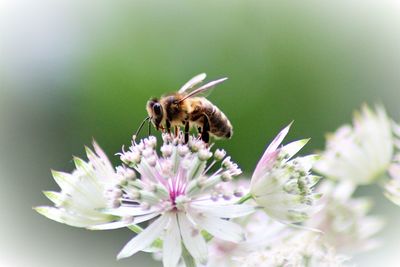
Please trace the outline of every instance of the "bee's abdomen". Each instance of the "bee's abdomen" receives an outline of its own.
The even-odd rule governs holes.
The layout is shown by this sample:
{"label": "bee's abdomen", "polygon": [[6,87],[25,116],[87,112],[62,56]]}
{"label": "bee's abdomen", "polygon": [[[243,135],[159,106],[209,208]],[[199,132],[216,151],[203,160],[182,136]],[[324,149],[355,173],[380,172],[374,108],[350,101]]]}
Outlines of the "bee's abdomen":
{"label": "bee's abdomen", "polygon": [[210,126],[210,133],[215,136],[217,137],[224,138],[229,138],[233,135],[232,126],[230,122],[224,113],[215,106],[210,103],[210,104],[204,106],[204,112],[207,117],[208,117]]}

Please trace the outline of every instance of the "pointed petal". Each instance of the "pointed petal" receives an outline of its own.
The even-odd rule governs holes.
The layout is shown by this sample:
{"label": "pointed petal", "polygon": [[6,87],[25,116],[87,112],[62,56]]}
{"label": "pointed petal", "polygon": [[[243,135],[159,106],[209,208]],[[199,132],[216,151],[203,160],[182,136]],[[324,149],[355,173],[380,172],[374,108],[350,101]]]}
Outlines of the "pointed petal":
{"label": "pointed petal", "polygon": [[119,221],[103,224],[95,225],[88,227],[87,228],[87,229],[92,230],[108,230],[121,228],[139,224],[146,221],[150,220],[156,217],[161,213],[159,212],[153,212],[155,213],[146,214],[141,216],[137,216],[133,218],[131,218],[127,217],[126,220],[123,219]]}
{"label": "pointed petal", "polygon": [[200,213],[206,213],[213,216],[223,218],[235,218],[245,216],[250,214],[254,212],[255,210],[254,206],[244,204],[236,205],[226,205],[216,206],[204,205],[195,204],[191,205],[191,207]]}
{"label": "pointed petal", "polygon": [[140,224],[141,223],[152,219],[159,215],[161,213],[159,211],[149,214],[144,215],[135,217],[134,219],[134,223],[136,224]]}
{"label": "pointed petal", "polygon": [[203,214],[192,214],[193,219],[200,227],[208,232],[214,236],[220,239],[236,243],[238,243],[245,240],[245,236],[244,232],[240,226],[233,222],[218,218],[219,217],[210,216],[207,214],[201,213]]}
{"label": "pointed petal", "polygon": [[282,142],[283,140],[286,136],[287,135],[292,124],[293,123],[291,123],[282,130],[278,134],[268,147],[263,155],[268,154],[276,150]]}
{"label": "pointed petal", "polygon": [[257,165],[253,174],[253,176],[252,180],[258,178],[265,168],[268,168],[273,162],[279,153],[279,150],[277,150],[279,146],[288,133],[292,123],[289,124],[289,125],[282,130],[281,131],[275,138],[267,148],[264,153],[262,157],[257,164]]}
{"label": "pointed petal", "polygon": [[156,212],[156,210],[154,209],[145,209],[142,207],[133,207],[121,206],[121,207],[114,209],[102,209],[101,212],[107,214],[123,217],[126,216],[139,216],[148,214]]}
{"label": "pointed petal", "polygon": [[308,143],[310,139],[304,139],[296,141],[290,143],[286,145],[282,148],[282,151],[288,154],[289,158],[293,157],[299,151]]}
{"label": "pointed petal", "polygon": [[91,226],[87,227],[87,229],[92,230],[110,230],[122,228],[129,226],[132,222],[121,220],[122,221],[118,221],[104,224]]}
{"label": "pointed petal", "polygon": [[169,218],[166,216],[162,216],[152,223],[142,232],[129,241],[117,255],[117,259],[127,258],[140,251],[146,248],[159,236],[160,236],[168,222]]}
{"label": "pointed petal", "polygon": [[93,140],[92,145],[93,143],[93,147],[97,155],[103,160],[109,164],[110,164],[109,161],[108,157],[95,140]]}
{"label": "pointed petal", "polygon": [[64,196],[60,192],[48,191],[43,191],[43,194],[51,201],[57,206],[61,205],[61,204],[64,200]]}
{"label": "pointed petal", "polygon": [[92,171],[92,167],[86,162],[82,159],[78,157],[74,156],[73,159],[76,169],[81,171],[86,174]]}
{"label": "pointed petal", "polygon": [[41,206],[39,207],[35,207],[34,210],[35,210],[42,215],[48,218],[49,219],[56,221],[60,223],[65,223],[63,219],[61,217],[61,213],[59,209],[52,207],[45,206]]}
{"label": "pointed petal", "polygon": [[198,229],[196,229],[194,225],[189,221],[185,214],[181,213],[178,213],[178,218],[180,230],[181,235],[185,246],[189,252],[196,260],[202,264],[206,264],[207,260],[207,246],[205,241]]}
{"label": "pointed petal", "polygon": [[259,161],[255,170],[253,173],[251,180],[251,187],[259,181],[268,170],[272,167],[274,162],[278,155],[280,151],[281,150],[276,150],[267,155],[264,155],[262,161],[261,160]]}
{"label": "pointed petal", "polygon": [[67,192],[71,192],[71,189],[72,191],[74,187],[73,185],[75,178],[74,176],[68,173],[52,170],[51,172],[54,179],[58,185],[61,189],[63,191]]}
{"label": "pointed petal", "polygon": [[46,217],[57,222],[66,224],[71,226],[78,227],[87,227],[91,224],[93,224],[93,220],[90,218],[83,217],[79,215],[72,215],[69,213],[53,207],[39,206],[41,207],[36,207],[34,208],[37,212]]}
{"label": "pointed petal", "polygon": [[166,232],[166,233],[163,245],[163,267],[177,267],[182,252],[181,239],[180,232],[177,220],[176,214],[170,214],[170,223]]}

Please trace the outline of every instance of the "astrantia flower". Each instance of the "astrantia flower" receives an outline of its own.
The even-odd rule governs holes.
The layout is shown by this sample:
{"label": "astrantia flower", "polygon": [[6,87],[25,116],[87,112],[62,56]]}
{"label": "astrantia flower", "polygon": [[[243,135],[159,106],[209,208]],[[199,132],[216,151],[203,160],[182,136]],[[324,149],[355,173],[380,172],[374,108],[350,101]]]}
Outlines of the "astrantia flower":
{"label": "astrantia flower", "polygon": [[[232,204],[235,197],[233,192],[221,192],[218,187],[219,183],[227,182],[241,173],[237,165],[231,161],[229,157],[225,157],[225,151],[218,150],[213,154],[207,144],[192,137],[187,145],[181,136],[172,139],[170,135],[163,135],[164,142],[161,148],[161,156],[156,151],[156,137],[150,137],[138,143],[134,142],[128,151],[124,151],[119,155],[128,170],[135,170],[137,179],[126,180],[120,183],[120,191],[111,202],[118,205],[113,209],[104,210],[107,214],[118,216],[119,219],[107,224],[99,225],[90,228],[101,230],[125,227],[148,221],[148,226],[124,246],[118,255],[119,259],[131,256],[137,252],[149,248],[158,237],[163,241],[162,250],[164,266],[176,266],[180,260],[183,249],[182,244],[197,262],[203,264],[207,262],[207,250],[206,241],[202,234],[202,230],[219,239],[236,243],[245,240],[244,232],[239,225],[226,219],[244,216],[254,211],[250,205],[240,205]],[[219,165],[217,170],[208,174],[215,165]],[[212,163],[207,166],[207,161],[213,157]]]}
{"label": "astrantia flower", "polygon": [[212,239],[209,243],[210,253],[207,267],[228,267],[241,266],[239,259],[252,253],[263,249],[274,244],[285,232],[288,228],[287,226],[269,218],[264,212],[259,211],[248,216],[233,220],[243,226],[247,234],[247,240],[238,244],[216,238]]}
{"label": "astrantia flower", "polygon": [[250,194],[257,204],[260,205],[269,216],[280,221],[292,223],[300,222],[306,220],[315,209],[314,204],[321,195],[313,193],[313,188],[320,178],[320,177],[311,174],[310,170],[317,158],[316,155],[292,158],[308,141],[307,139],[296,141],[282,147],[279,147],[289,130],[290,124],[278,134],[278,135],[268,147],[256,167],[251,179]]}
{"label": "astrantia flower", "polygon": [[[239,243],[235,243],[228,241],[214,238],[208,243],[209,249],[209,260],[206,266],[209,267],[229,267],[238,266],[238,258],[243,257],[253,252],[263,249],[272,244],[288,229],[287,225],[278,222],[270,218],[267,214],[260,210],[247,216],[233,219],[234,222],[242,226],[248,235],[246,241]],[[221,189],[230,192],[236,189],[237,195],[241,194],[247,188],[249,188],[249,180],[241,179],[234,183],[224,184]],[[242,187],[242,191],[238,189]]]}
{"label": "astrantia flower", "polygon": [[394,151],[394,140],[392,124],[383,107],[379,106],[373,110],[364,104],[360,113],[356,113],[354,117],[353,126],[349,125],[345,125],[341,127],[333,134],[328,136],[327,141],[326,149],[321,158],[316,164],[314,169],[325,176],[337,180],[351,180],[357,184],[369,184],[374,182],[384,174],[390,165]]}
{"label": "astrantia flower", "polygon": [[238,259],[239,264],[233,266],[244,267],[257,267],[259,266],[268,267],[343,267],[348,258],[344,256],[336,254],[335,250],[327,245],[319,243],[320,235],[310,232],[300,232],[295,231],[290,235],[286,236],[269,247],[250,254],[245,257]]}
{"label": "astrantia flower", "polygon": [[337,184],[326,179],[322,184],[319,185],[317,191],[323,194],[321,201],[323,208],[312,217],[307,223],[308,226],[319,229],[323,232],[320,240],[332,246],[338,251],[344,254],[348,255],[369,250],[374,248],[380,243],[372,237],[382,229],[384,224],[382,218],[376,216],[368,215],[372,207],[372,203],[370,199],[364,198],[353,198],[351,196],[355,188],[351,184],[343,182]]}
{"label": "astrantia flower", "polygon": [[108,214],[103,214],[100,210],[108,208],[109,202],[107,195],[113,195],[113,189],[118,182],[123,177],[115,172],[110,162],[104,153],[96,143],[93,144],[96,153],[86,147],[87,156],[90,162],[86,162],[81,159],[74,157],[76,168],[71,174],[54,171],[52,173],[55,180],[62,190],[60,192],[47,191],[43,193],[54,203],[55,207],[50,207],[44,206],[35,208],[38,212],[55,221],[77,227],[86,227],[109,222],[115,219],[115,216]]}

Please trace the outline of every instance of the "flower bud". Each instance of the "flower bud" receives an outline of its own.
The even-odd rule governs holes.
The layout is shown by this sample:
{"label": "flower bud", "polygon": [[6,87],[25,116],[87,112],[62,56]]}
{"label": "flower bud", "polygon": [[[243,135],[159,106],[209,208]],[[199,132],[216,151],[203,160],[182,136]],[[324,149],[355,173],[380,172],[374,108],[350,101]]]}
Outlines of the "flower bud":
{"label": "flower bud", "polygon": [[210,157],[211,159],[212,153],[206,149],[201,149],[198,153],[198,158],[202,161],[207,161]]}
{"label": "flower bud", "polygon": [[218,149],[214,152],[214,156],[215,160],[219,161],[223,159],[225,157],[226,153],[226,151],[222,149]]}

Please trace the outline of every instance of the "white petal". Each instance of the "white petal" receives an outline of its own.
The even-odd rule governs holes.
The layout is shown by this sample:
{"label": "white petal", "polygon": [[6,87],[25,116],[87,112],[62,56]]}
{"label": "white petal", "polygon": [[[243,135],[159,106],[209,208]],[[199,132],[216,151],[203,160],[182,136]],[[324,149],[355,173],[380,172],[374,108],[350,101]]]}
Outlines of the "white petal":
{"label": "white petal", "polygon": [[282,142],[286,135],[287,135],[292,123],[289,124],[289,125],[282,130],[281,131],[270,144],[265,151],[263,155],[257,164],[257,165],[253,173],[253,177],[252,180],[257,179],[257,178],[265,169],[271,165],[276,157],[279,153],[279,150],[277,150],[279,146]]}
{"label": "white petal", "polygon": [[61,191],[70,192],[75,189],[74,188],[73,184],[76,179],[74,176],[68,173],[56,171],[52,170],[52,175],[58,186],[63,190]]}
{"label": "white petal", "polygon": [[112,168],[112,167],[111,163],[110,163],[108,158],[104,151],[102,150],[95,140],[93,140],[92,145],[93,143],[93,147],[96,153],[104,162],[106,164],[110,167]]}
{"label": "white petal", "polygon": [[178,213],[178,218],[180,230],[181,235],[185,246],[194,259],[202,264],[206,264],[207,260],[207,247],[206,243],[204,239],[200,233],[195,227],[188,219],[184,213]]}
{"label": "white petal", "polygon": [[389,169],[389,173],[392,179],[394,179],[400,181],[400,164],[392,164]]}
{"label": "white petal", "polygon": [[235,218],[245,216],[250,214],[254,212],[255,210],[254,206],[244,204],[238,205],[219,205],[221,206],[206,205],[192,204],[191,207],[197,211],[200,212],[204,212],[210,215],[222,218]]}
{"label": "white petal", "polygon": [[135,217],[134,219],[134,223],[137,224],[147,221],[151,219],[152,219],[160,214],[160,212],[159,211],[149,214],[144,215]]}
{"label": "white petal", "polygon": [[87,174],[93,171],[93,168],[86,162],[82,159],[74,156],[73,159],[75,166],[77,170],[83,172],[81,173]]}
{"label": "white petal", "polygon": [[91,227],[87,227],[87,229],[94,230],[108,230],[117,229],[141,223],[149,220],[152,219],[160,214],[159,212],[153,212],[155,213],[148,214],[141,216],[134,217],[133,220],[122,220],[114,222],[104,224],[89,226]]}
{"label": "white petal", "polygon": [[156,212],[155,211],[154,209],[145,209],[142,207],[133,207],[121,206],[121,207],[114,209],[107,209],[101,210],[102,213],[109,214],[122,217],[127,216],[137,216],[144,215],[152,213]]}
{"label": "white petal", "polygon": [[50,219],[56,221],[60,223],[65,223],[64,221],[61,217],[61,211],[58,209],[54,207],[40,206],[41,207],[36,207],[34,208],[37,212]]}
{"label": "white petal", "polygon": [[48,218],[52,220],[72,226],[77,227],[87,227],[96,223],[101,223],[108,219],[106,218],[95,218],[84,216],[77,214],[72,214],[57,208],[52,207],[40,206],[42,207],[38,207],[34,208],[37,212]]}
{"label": "white petal", "polygon": [[353,181],[349,180],[345,180],[335,185],[334,190],[332,194],[334,198],[339,200],[348,201],[355,190],[357,186],[356,185]]}
{"label": "white petal", "polygon": [[104,224],[91,226],[87,227],[87,229],[92,230],[110,230],[117,229],[121,228],[126,227],[132,224],[132,222],[125,221],[121,220],[122,221],[118,221]]}
{"label": "white petal", "polygon": [[241,227],[233,222],[216,217],[208,215],[203,213],[204,214],[191,214],[193,219],[200,227],[208,232],[214,236],[220,239],[237,243],[245,240],[245,236],[243,231]]}
{"label": "white petal", "polygon": [[97,180],[98,179],[105,181],[110,180],[112,175],[114,175],[114,170],[111,163],[106,155],[96,142],[93,139],[93,146],[97,155],[91,150],[87,147],[85,147],[88,159],[89,159],[97,173],[98,176]]}
{"label": "white petal", "polygon": [[161,234],[168,222],[169,217],[165,216],[161,216],[161,217],[152,223],[142,232],[129,241],[123,248],[117,256],[117,259],[127,258],[140,251],[148,247],[157,237],[161,235]]}
{"label": "white petal", "polygon": [[268,147],[265,152],[264,155],[268,154],[276,150],[282,142],[283,140],[286,136],[287,135],[292,124],[291,122],[288,126],[287,126],[282,130],[278,134]]}
{"label": "white petal", "polygon": [[282,148],[282,151],[288,154],[290,159],[292,157],[306,145],[310,139],[303,139],[301,140],[295,141],[290,143],[286,145]]}
{"label": "white petal", "polygon": [[316,162],[318,161],[319,157],[319,155],[307,155],[309,156],[300,157],[296,157],[296,158],[292,160],[294,160],[300,163],[300,164],[305,171],[309,171],[315,163]]}
{"label": "white petal", "polygon": [[254,171],[251,180],[251,187],[255,186],[256,182],[257,184],[261,178],[273,165],[276,159],[280,152],[280,150],[277,150],[263,156],[261,160],[258,163],[255,170]]}
{"label": "white petal", "polygon": [[167,229],[163,245],[163,267],[176,267],[178,263],[182,253],[181,238],[178,224],[176,214],[170,214],[170,223]]}
{"label": "white petal", "polygon": [[57,206],[61,205],[64,200],[65,200],[64,196],[60,192],[48,191],[44,191],[43,194]]}

